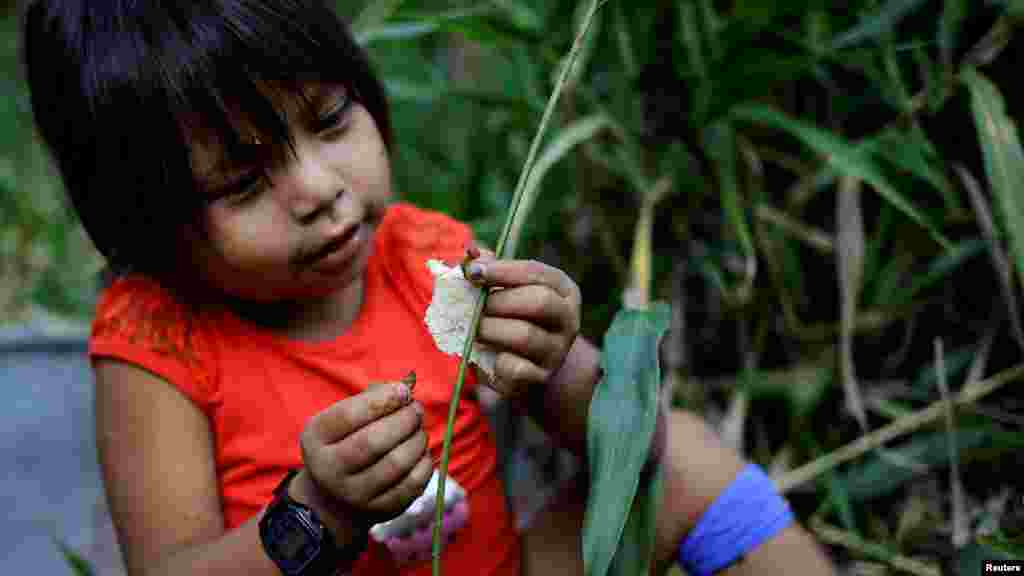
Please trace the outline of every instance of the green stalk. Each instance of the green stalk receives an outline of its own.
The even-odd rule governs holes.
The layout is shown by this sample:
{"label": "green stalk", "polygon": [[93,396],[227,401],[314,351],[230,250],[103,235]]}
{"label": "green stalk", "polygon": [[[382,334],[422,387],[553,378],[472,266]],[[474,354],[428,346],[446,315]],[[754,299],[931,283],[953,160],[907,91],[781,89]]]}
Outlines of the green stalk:
{"label": "green stalk", "polygon": [[[525,218],[517,219],[517,214],[524,195],[525,186],[536,162],[537,155],[544,132],[551,118],[553,111],[565,84],[566,79],[576,60],[586,34],[597,11],[608,0],[592,0],[592,4],[575,39],[546,107],[519,177],[512,203],[496,248],[496,258],[500,259],[508,255],[504,254],[506,243],[514,225],[521,227]],[[488,294],[488,290],[482,290],[476,300],[467,339],[463,351],[457,375],[457,379],[449,407],[447,423],[443,443],[438,485],[436,497],[436,511],[432,542],[432,576],[441,576],[441,532],[444,509],[444,491],[447,474],[455,418],[473,343],[475,339]]]}

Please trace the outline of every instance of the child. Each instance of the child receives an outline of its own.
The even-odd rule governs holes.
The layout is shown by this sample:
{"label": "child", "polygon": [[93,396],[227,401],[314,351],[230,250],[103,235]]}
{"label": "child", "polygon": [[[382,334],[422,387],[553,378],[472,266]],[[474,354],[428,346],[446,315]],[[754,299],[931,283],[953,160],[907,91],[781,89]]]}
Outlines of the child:
{"label": "child", "polygon": [[[381,86],[346,28],[323,2],[290,0],[132,1],[45,0],[29,5],[25,20],[25,55],[37,126],[54,155],[72,202],[94,243],[118,273],[99,301],[89,350],[96,372],[98,443],[112,511],[130,574],[335,574],[429,574],[429,561],[400,566],[384,547],[366,540],[369,526],[395,517],[421,493],[436,465],[459,359],[439,353],[422,323],[433,287],[426,260],[460,261],[473,241],[468,228],[446,216],[391,202],[388,111]],[[498,350],[495,388],[531,413],[565,444],[582,454],[587,403],[600,376],[597,351],[578,335],[581,298],[577,285],[560,270],[532,261],[497,261],[473,248],[474,271],[485,285],[504,288],[490,298],[478,337]],[[521,538],[513,527],[497,474],[495,445],[474,395],[478,380],[470,374],[456,420],[450,474],[467,492],[469,519],[442,554],[445,574],[513,575],[557,569],[580,573],[578,543],[583,490],[568,495]],[[742,468],[737,456],[720,448],[693,417],[673,414],[667,425],[665,504],[658,525],[658,558],[669,559],[683,536],[697,552],[715,549],[714,541],[699,545],[697,520]],[[791,566],[804,575],[827,570],[775,495],[780,522],[732,556],[748,555],[735,573]],[[414,370],[415,388],[399,381]]]}

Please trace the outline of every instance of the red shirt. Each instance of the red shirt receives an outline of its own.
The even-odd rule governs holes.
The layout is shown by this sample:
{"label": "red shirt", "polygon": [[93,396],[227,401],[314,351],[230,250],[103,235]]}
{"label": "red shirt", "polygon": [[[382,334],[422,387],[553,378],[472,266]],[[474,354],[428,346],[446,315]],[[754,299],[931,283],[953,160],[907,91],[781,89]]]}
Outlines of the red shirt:
{"label": "red shirt", "polygon": [[[414,395],[424,406],[429,449],[436,461],[440,457],[448,407],[458,368],[458,358],[439,352],[426,328],[423,319],[432,294],[433,280],[425,263],[429,257],[458,262],[472,236],[469,228],[444,215],[401,204],[390,206],[376,231],[367,267],[364,303],[355,322],[344,334],[328,342],[293,341],[254,326],[227,310],[189,311],[156,283],[138,275],[121,278],[101,294],[90,341],[90,357],[112,357],[137,365],[163,378],[190,399],[209,419],[215,442],[216,467],[226,530],[236,527],[260,511],[271,500],[272,490],[289,468],[302,466],[298,439],[307,419],[335,402],[362,391],[372,382],[396,381],[414,369],[418,378]],[[456,418],[449,472],[469,493],[470,519],[443,552],[443,566],[446,574],[519,575],[520,545],[496,470],[497,459],[494,439],[473,392],[478,382],[470,370]],[[393,575],[430,575],[429,561],[396,569],[385,547],[372,543],[357,565],[354,574]]]}

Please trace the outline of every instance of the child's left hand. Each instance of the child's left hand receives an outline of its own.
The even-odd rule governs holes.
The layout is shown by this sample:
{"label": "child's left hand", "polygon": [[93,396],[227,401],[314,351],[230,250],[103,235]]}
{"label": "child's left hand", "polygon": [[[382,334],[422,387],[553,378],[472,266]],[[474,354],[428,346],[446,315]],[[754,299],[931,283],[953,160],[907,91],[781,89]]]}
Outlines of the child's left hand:
{"label": "child's left hand", "polygon": [[578,333],[580,326],[581,293],[576,283],[563,271],[535,260],[497,260],[491,252],[474,247],[467,249],[467,256],[472,259],[465,268],[472,282],[492,289],[487,301],[479,327],[478,340],[492,347],[496,353],[495,380],[491,385],[504,396],[516,397],[533,385],[546,383],[561,367]]}

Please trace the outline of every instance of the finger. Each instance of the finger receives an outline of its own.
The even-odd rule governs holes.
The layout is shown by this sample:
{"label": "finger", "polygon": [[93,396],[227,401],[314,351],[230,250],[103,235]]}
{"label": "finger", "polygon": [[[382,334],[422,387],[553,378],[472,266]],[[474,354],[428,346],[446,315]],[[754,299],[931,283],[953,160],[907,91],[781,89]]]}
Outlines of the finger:
{"label": "finger", "polygon": [[370,387],[364,392],[336,403],[315,415],[310,423],[311,432],[320,444],[329,444],[344,438],[356,430],[395,411],[409,403],[412,396],[407,385],[400,383],[387,383]]}
{"label": "finger", "polygon": [[536,260],[495,260],[484,258],[480,258],[470,263],[466,270],[472,274],[478,270],[478,276],[473,281],[480,281],[489,286],[495,286],[507,288],[532,284],[539,284],[549,286],[562,296],[567,298],[578,299],[578,288],[569,276],[557,268],[548,265]]}
{"label": "finger", "polygon": [[359,502],[368,503],[379,495],[387,491],[396,485],[415,467],[426,451],[427,445],[427,436],[421,429],[378,460],[365,470],[349,477],[346,483],[348,491]]}
{"label": "finger", "polygon": [[567,298],[563,297],[549,287],[541,285],[529,285],[520,287],[495,291],[489,295],[485,309],[485,316],[495,316],[509,318],[518,318],[532,321],[552,330],[574,332],[578,331],[578,322],[579,316],[572,302]]}
{"label": "finger", "polygon": [[485,258],[486,259],[492,260],[496,258],[495,252],[474,242],[466,247],[466,256],[471,259]]}
{"label": "finger", "polygon": [[491,386],[506,398],[515,397],[523,393],[531,384],[546,382],[551,372],[522,357],[508,352],[502,352],[497,355],[496,360],[495,373],[496,377]]}
{"label": "finger", "polygon": [[547,331],[533,323],[518,319],[506,318],[485,317],[480,320],[478,335],[479,341],[501,351],[506,351],[525,358],[541,366],[548,368],[553,368],[556,360],[555,355],[558,351],[564,349],[561,338],[557,335]]}
{"label": "finger", "polygon": [[397,514],[409,506],[415,499],[421,495],[429,482],[434,467],[429,452],[425,452],[416,463],[414,467],[396,484],[373,498],[368,505],[369,509],[377,511],[393,510]]}
{"label": "finger", "polygon": [[320,450],[304,453],[304,460],[324,485],[333,489],[336,493],[344,495],[346,500],[351,490],[351,477],[368,468],[418,432],[422,432],[422,407],[417,403],[413,403],[393,413],[362,428],[344,440],[323,446]]}
{"label": "finger", "polygon": [[423,406],[414,401],[400,409],[359,429],[341,441],[327,446],[333,458],[339,465],[339,472],[345,474],[355,474],[365,469],[393,450],[422,428]]}

